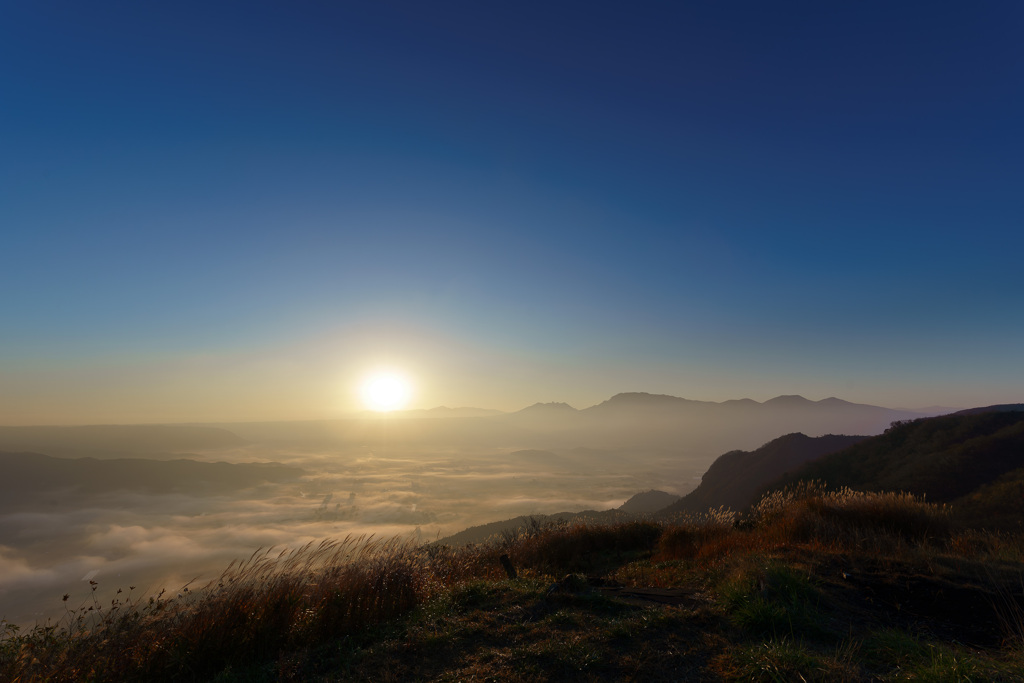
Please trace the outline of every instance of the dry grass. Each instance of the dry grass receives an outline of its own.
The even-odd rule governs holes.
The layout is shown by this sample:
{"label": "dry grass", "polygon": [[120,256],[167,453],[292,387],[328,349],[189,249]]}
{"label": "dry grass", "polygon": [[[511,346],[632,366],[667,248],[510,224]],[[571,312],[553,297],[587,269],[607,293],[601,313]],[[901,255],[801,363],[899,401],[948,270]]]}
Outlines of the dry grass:
{"label": "dry grass", "polygon": [[[353,537],[287,551],[258,551],[203,588],[144,599],[128,595],[103,606],[98,600],[68,613],[63,621],[24,633],[0,622],[0,680],[29,681],[328,679],[494,677],[515,679],[628,677],[630,669],[668,678],[683,665],[695,678],[827,680],[897,680],[888,659],[951,671],[967,662],[996,680],[1015,680],[1010,663],[1024,661],[1019,577],[1024,555],[1021,537],[981,532],[950,532],[950,510],[905,494],[832,491],[814,483],[767,496],[742,520],[726,509],[661,523],[531,525],[481,545],[459,548]],[[879,620],[889,620],[883,602],[893,566],[925,588],[995,567],[987,582],[1001,590],[998,610],[1006,635],[1004,651],[971,659],[951,645],[929,660],[924,641],[875,637]],[[623,607],[591,591],[585,576],[614,577],[633,586],[685,587],[693,597],[683,606],[660,608],[662,616],[651,621],[649,607]],[[522,578],[508,582],[498,557],[507,553]],[[846,654],[860,650],[877,654],[867,670]],[[862,590],[875,591],[870,613],[850,596]],[[640,624],[657,649],[635,641]],[[921,565],[947,574],[921,577]]]}
{"label": "dry grass", "polygon": [[915,544],[930,542],[946,543],[952,535],[951,509],[947,506],[928,503],[921,497],[899,492],[862,492],[844,488],[830,492],[823,483],[811,481],[768,494],[752,507],[748,521],[762,536],[782,542],[796,543],[814,541],[825,542],[846,548],[873,549],[890,549],[896,544],[909,542]]}
{"label": "dry grass", "polygon": [[281,649],[315,646],[401,615],[420,603],[432,583],[460,573],[458,554],[430,556],[399,540],[348,538],[274,553],[265,549],[228,568],[218,580],[198,590],[185,589],[174,597],[155,596],[144,602],[113,603],[107,610],[97,603],[69,613],[60,625],[40,627],[17,641],[10,641],[0,674],[13,680],[167,680],[208,676],[227,666],[249,664]]}
{"label": "dry grass", "polygon": [[734,527],[738,514],[728,509],[720,508],[701,515],[693,515],[685,517],[666,527],[658,542],[658,550],[654,559],[658,561],[695,558],[723,552],[722,545],[727,545],[735,535]]}
{"label": "dry grass", "polygon": [[554,526],[544,532],[523,536],[508,549],[510,558],[514,564],[539,573],[554,574],[569,572],[591,572],[605,569],[609,563],[620,564],[626,557],[636,553],[649,551],[662,533],[661,525],[651,522],[629,522],[611,525],[588,525],[580,522]]}

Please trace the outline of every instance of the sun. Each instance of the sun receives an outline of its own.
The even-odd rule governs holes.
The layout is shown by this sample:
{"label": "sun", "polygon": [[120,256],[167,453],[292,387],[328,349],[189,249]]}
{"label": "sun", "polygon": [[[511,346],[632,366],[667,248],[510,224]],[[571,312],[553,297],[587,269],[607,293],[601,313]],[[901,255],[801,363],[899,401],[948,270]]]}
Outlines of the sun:
{"label": "sun", "polygon": [[412,394],[412,385],[408,378],[398,372],[378,372],[367,377],[362,384],[360,393],[364,406],[370,410],[381,412],[388,412],[403,408],[408,402]]}

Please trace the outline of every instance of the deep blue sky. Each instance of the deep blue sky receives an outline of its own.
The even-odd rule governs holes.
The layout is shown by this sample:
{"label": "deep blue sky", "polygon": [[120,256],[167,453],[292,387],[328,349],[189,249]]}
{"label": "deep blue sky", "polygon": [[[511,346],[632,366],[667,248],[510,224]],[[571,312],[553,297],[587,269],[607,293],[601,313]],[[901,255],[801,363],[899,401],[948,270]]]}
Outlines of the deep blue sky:
{"label": "deep blue sky", "polygon": [[371,366],[393,365],[416,377],[416,406],[467,405],[515,409],[536,401],[564,400],[582,408],[620,391],[649,391],[710,400],[798,393],[898,406],[971,405],[1024,400],[1024,49],[1024,5],[1017,2],[569,3],[97,2],[6,3],[0,10],[0,289],[0,424],[328,416],[353,407],[353,383]]}

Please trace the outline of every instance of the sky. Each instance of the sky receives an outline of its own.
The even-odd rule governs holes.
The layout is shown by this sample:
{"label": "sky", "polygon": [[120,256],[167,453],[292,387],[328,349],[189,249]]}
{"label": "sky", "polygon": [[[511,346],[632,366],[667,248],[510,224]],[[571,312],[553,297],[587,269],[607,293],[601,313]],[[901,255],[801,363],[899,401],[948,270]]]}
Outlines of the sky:
{"label": "sky", "polygon": [[707,400],[799,394],[899,407],[968,406],[1024,401],[1024,230],[1024,50],[1024,6],[1017,2],[640,2],[131,2],[54,0],[0,5],[0,424],[70,424],[331,418],[361,409],[356,387],[369,372],[389,367],[413,382],[411,407],[468,406],[514,410],[542,400],[587,407],[622,391],[645,391]]}

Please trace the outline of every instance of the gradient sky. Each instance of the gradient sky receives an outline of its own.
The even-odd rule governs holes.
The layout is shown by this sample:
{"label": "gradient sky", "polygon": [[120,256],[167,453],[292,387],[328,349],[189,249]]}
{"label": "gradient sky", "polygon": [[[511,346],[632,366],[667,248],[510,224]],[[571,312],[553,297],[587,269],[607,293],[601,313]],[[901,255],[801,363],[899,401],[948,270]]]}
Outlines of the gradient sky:
{"label": "gradient sky", "polygon": [[416,379],[415,407],[472,405],[510,410],[538,401],[565,401],[584,408],[620,391],[647,391],[708,400],[796,393],[902,407],[983,405],[1024,400],[1024,4],[1017,2],[647,2],[73,2],[5,2],[0,10],[0,424],[166,421],[330,417],[358,407],[354,386],[374,366],[400,367]]}

